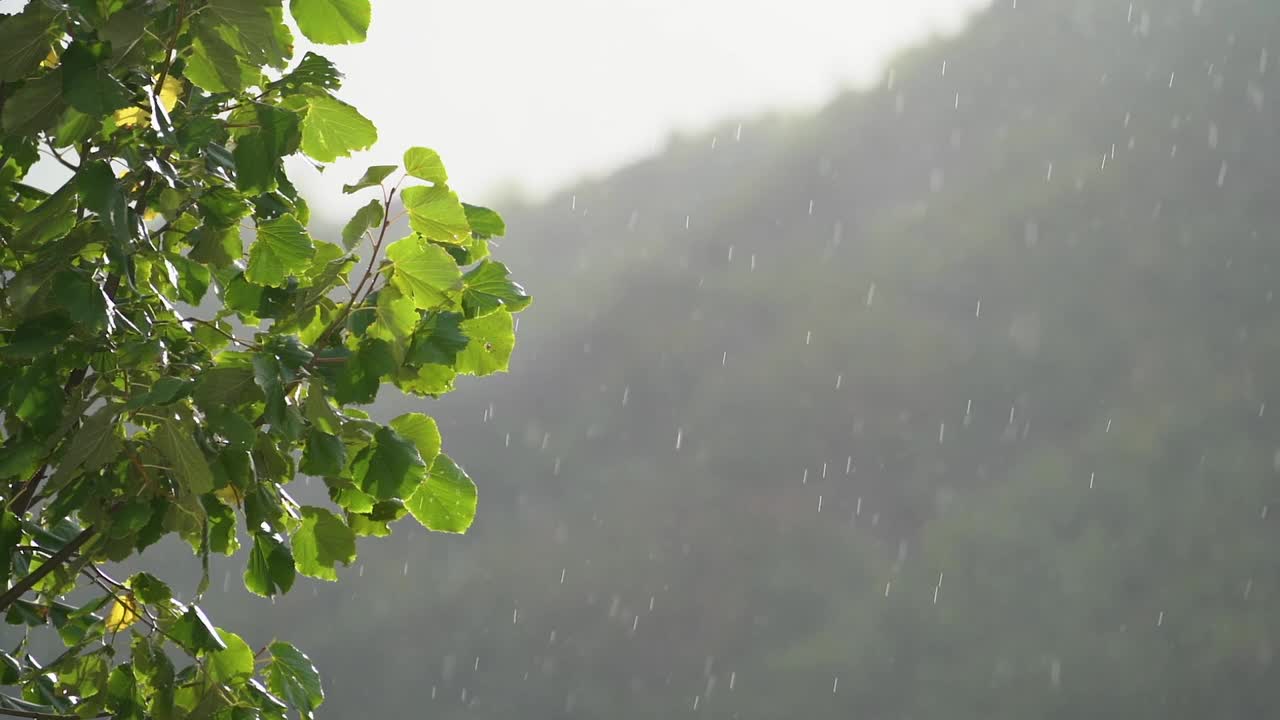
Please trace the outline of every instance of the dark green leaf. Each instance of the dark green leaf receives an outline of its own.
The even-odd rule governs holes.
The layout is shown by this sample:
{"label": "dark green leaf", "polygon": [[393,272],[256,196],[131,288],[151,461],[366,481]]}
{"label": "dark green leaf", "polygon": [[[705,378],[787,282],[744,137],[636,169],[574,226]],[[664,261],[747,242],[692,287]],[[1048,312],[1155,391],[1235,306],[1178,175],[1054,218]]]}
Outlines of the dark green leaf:
{"label": "dark green leaf", "polygon": [[267,597],[288,592],[293,585],[296,575],[296,570],[292,553],[279,535],[260,531],[254,533],[254,543],[243,578],[246,588],[256,594]]}
{"label": "dark green leaf", "polygon": [[366,188],[378,186],[390,175],[398,169],[398,166],[392,165],[377,165],[368,167],[363,175],[353,184],[344,184],[342,188],[343,192],[348,194],[353,193]]}
{"label": "dark green leaf", "polygon": [[210,492],[214,489],[214,480],[206,458],[194,441],[190,428],[175,420],[167,419],[158,424],[154,432],[152,442],[170,464],[174,475],[187,492],[198,495]]}
{"label": "dark green leaf", "polygon": [[11,82],[23,79],[38,68],[49,52],[55,36],[60,31],[55,27],[56,15],[41,2],[29,2],[21,14],[4,17],[0,27],[0,81]]}
{"label": "dark green leaf", "polygon": [[425,477],[427,466],[414,442],[388,427],[378,430],[371,445],[360,452],[353,462],[352,468],[355,481],[362,490],[380,500],[407,497]]}
{"label": "dark green leaf", "polygon": [[315,476],[334,476],[341,475],[346,465],[346,448],[341,439],[313,428],[307,435],[301,462],[299,468],[301,472]]}
{"label": "dark green leaf", "polygon": [[278,641],[270,644],[269,649],[271,661],[266,670],[268,685],[271,691],[282,698],[291,706],[307,717],[311,717],[312,711],[321,705],[324,699],[320,676],[309,658],[290,644]]}
{"label": "dark green leaf", "polygon": [[381,201],[375,199],[359,209],[345,226],[342,232],[343,245],[349,250],[355,247],[368,229],[380,227],[384,218],[384,211]]}
{"label": "dark green leaf", "polygon": [[219,651],[227,647],[203,612],[198,606],[192,605],[185,612],[173,625],[168,631],[168,637],[185,649],[194,653]]}
{"label": "dark green leaf", "polygon": [[89,44],[77,41],[71,43],[62,54],[61,61],[64,97],[73,108],[92,117],[101,117],[131,104],[130,94],[126,87],[112,75],[107,59],[109,47],[104,43]]}

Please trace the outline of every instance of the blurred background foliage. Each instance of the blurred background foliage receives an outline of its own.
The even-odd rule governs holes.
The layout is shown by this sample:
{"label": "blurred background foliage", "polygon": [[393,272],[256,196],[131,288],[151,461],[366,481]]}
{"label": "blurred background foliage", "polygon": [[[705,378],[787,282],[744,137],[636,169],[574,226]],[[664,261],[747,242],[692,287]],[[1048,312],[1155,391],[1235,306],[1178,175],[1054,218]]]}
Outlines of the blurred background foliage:
{"label": "blurred background foliage", "polygon": [[[543,718],[589,717],[1152,718],[1264,717],[1280,700],[1276,666],[1279,531],[1269,506],[1280,499],[1280,314],[1273,293],[1280,256],[1280,116],[1275,109],[1280,5],[1266,0],[1000,0],[960,34],[898,55],[879,87],[842,96],[814,116],[767,116],[672,140],[660,155],[523,208],[499,202],[511,230],[500,254],[540,301],[523,316],[511,375],[461,390],[434,406],[452,449],[481,487],[480,515],[470,535],[446,539],[408,531],[360,547],[359,581],[296,591],[269,608],[236,590],[240,567],[214,567],[230,580],[210,607],[254,644],[278,635],[296,639],[326,674],[326,717]],[[384,419],[421,406],[384,396],[372,412]]]}

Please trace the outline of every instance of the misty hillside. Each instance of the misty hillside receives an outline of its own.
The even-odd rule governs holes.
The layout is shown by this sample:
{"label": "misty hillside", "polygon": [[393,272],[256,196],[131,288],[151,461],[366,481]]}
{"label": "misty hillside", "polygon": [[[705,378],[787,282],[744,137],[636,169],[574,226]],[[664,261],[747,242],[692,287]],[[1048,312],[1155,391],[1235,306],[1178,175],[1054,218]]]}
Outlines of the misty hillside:
{"label": "misty hillside", "polygon": [[[1273,294],[1280,259],[1279,144],[1280,5],[1266,0],[1000,0],[960,34],[896,57],[878,87],[841,97],[811,117],[734,118],[710,133],[675,139],[661,155],[562,192],[538,207],[503,208],[511,232],[496,253],[537,298],[522,320],[511,374],[437,402],[448,450],[476,478],[482,499],[475,529],[462,539],[407,533],[362,543],[357,589],[299,591],[270,610],[233,592],[213,604],[227,621],[297,640],[328,674],[325,717],[648,718],[691,714],[729,718],[1150,718],[1265,717],[1280,699],[1275,656],[1280,635],[1280,532],[1268,506],[1280,499],[1280,320]],[[384,395],[375,412],[393,416],[411,403]]]}

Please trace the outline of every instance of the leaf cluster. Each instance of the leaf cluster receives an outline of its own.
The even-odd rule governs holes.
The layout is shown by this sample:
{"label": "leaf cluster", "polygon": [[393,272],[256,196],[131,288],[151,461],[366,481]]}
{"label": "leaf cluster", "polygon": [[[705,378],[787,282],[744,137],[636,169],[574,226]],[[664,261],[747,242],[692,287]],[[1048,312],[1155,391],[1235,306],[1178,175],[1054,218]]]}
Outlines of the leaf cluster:
{"label": "leaf cluster", "polygon": [[[244,554],[244,587],[267,598],[290,591],[299,575],[331,581],[355,559],[358,536],[383,536],[406,514],[431,531],[465,532],[476,511],[476,488],[466,473],[443,452],[436,421],[415,411],[382,425],[361,410],[387,383],[410,395],[433,398],[452,390],[457,376],[505,372],[514,346],[514,315],[531,302],[503,264],[490,258],[490,239],[506,231],[496,212],[460,201],[436,152],[410,148],[401,166],[374,166],[344,191],[375,195],[332,241],[310,235],[310,207],[291,181],[283,160],[296,155],[321,165],[370,147],[378,137],[373,123],[338,97],[343,75],[316,52],[295,60],[288,16],[305,37],[321,45],[360,42],[370,25],[370,0],[259,0],[32,0],[17,14],[0,16],[0,602],[0,612],[22,638],[0,650],[0,685],[19,688],[15,696],[0,695],[0,714],[126,718],[310,716],[323,699],[318,674],[304,654],[282,641],[254,651],[238,635],[213,625],[201,608],[211,554]],[[101,566],[135,556],[171,534],[188,543],[203,569],[202,582],[186,600],[146,572],[117,582]],[[297,503],[286,487],[302,474],[323,479],[330,502],[322,506]],[[50,192],[25,181],[40,161],[64,165],[69,179]],[[36,659],[32,637],[53,629],[66,649],[55,658]],[[394,213],[407,215],[411,234],[393,241]]]}

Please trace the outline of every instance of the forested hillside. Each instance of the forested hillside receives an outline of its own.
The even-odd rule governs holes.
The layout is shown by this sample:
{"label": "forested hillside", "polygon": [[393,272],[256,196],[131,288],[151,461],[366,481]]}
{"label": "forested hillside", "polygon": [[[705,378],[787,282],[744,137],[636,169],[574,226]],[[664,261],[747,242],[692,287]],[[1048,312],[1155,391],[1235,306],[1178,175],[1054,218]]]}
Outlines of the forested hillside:
{"label": "forested hillside", "polygon": [[[240,567],[223,566],[233,590],[214,604],[239,625],[295,638],[327,673],[325,717],[564,718],[1124,718],[1266,717],[1280,700],[1275,653],[1280,634],[1280,529],[1269,505],[1280,499],[1280,306],[1273,297],[1280,260],[1280,117],[1275,108],[1280,5],[1268,0],[1000,0],[958,35],[896,57],[878,87],[843,96],[813,116],[734,119],[710,133],[675,139],[661,155],[525,208],[503,207],[511,230],[501,255],[539,300],[522,318],[512,374],[438,402],[453,456],[464,460],[481,491],[480,513],[472,534],[451,540],[411,533],[361,545],[360,591],[304,587],[268,612],[235,594]],[[373,412],[389,418],[418,403],[382,396]]]}

